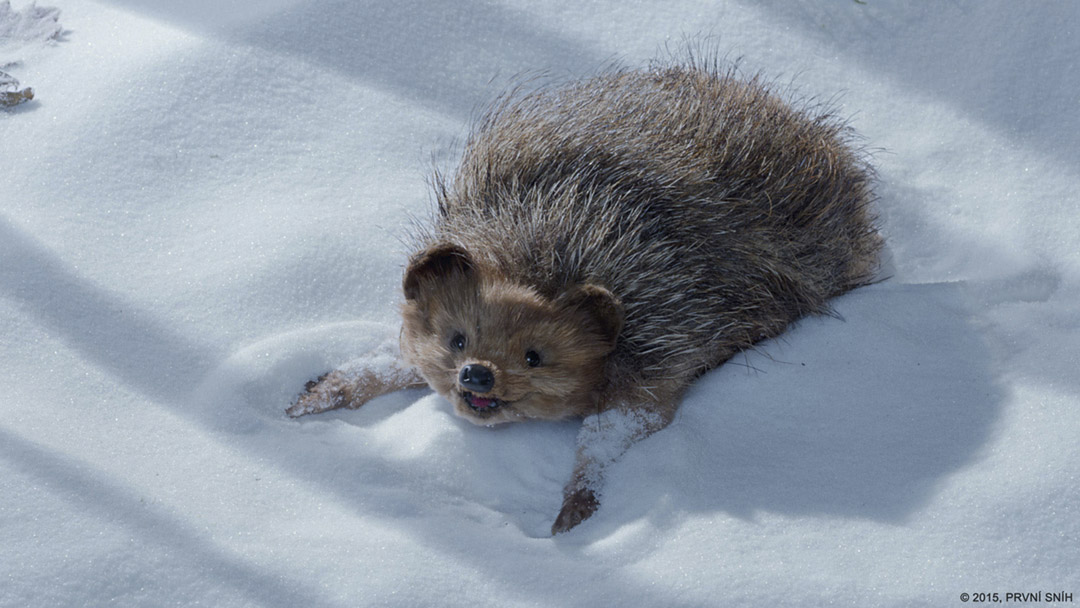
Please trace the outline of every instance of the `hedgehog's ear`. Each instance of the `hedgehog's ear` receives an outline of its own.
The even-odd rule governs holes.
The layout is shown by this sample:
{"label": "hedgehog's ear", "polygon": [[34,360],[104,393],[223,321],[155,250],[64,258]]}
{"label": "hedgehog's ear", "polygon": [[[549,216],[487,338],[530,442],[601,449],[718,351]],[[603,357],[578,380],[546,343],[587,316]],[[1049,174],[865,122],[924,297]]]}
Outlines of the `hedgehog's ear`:
{"label": "hedgehog's ear", "polygon": [[418,298],[425,283],[435,282],[460,277],[469,277],[473,271],[473,263],[467,252],[458,245],[444,243],[432,246],[418,253],[411,258],[403,279],[403,289],[406,300],[414,300]]}
{"label": "hedgehog's ear", "polygon": [[558,299],[558,304],[567,308],[580,311],[585,313],[613,350],[618,336],[624,325],[624,309],[619,299],[610,291],[602,286],[586,283],[571,288]]}

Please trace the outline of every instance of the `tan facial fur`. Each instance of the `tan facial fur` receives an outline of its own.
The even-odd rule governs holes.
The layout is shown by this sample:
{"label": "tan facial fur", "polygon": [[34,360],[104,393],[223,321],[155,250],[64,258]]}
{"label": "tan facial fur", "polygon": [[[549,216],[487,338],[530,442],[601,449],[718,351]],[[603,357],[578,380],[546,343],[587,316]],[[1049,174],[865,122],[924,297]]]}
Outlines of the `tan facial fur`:
{"label": "tan facial fur", "polygon": [[[530,418],[553,419],[583,415],[596,411],[598,393],[605,388],[604,368],[621,324],[621,309],[613,296],[602,288],[589,285],[570,289],[555,300],[545,298],[529,287],[506,282],[477,268],[462,249],[448,246],[430,249],[415,258],[405,276],[406,301],[403,308],[402,354],[418,369],[429,385],[453,404],[456,414],[476,424],[491,425]],[[462,383],[462,367],[480,366],[491,373],[494,381],[488,391],[469,390]],[[478,408],[476,403],[490,403]]]}

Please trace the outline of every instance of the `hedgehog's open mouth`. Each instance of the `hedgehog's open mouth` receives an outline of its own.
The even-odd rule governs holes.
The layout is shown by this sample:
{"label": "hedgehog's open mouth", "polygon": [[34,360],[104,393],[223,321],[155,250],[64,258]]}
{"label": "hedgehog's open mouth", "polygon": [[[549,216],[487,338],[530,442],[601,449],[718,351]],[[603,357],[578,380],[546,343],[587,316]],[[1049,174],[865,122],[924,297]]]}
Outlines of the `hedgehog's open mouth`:
{"label": "hedgehog's open mouth", "polygon": [[461,396],[470,409],[482,416],[492,414],[508,402],[495,398],[481,397],[473,394],[467,391],[462,391]]}

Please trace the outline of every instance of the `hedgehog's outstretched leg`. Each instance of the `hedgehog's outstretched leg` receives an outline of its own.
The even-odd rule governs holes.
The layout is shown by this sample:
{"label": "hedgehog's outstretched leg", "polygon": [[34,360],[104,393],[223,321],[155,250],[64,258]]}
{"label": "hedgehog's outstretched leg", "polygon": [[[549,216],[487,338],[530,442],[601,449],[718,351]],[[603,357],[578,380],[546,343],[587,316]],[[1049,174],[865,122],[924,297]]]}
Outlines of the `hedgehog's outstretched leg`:
{"label": "hedgehog's outstretched leg", "polygon": [[619,406],[585,417],[578,436],[575,469],[570,481],[564,489],[563,505],[552,527],[552,535],[568,531],[592,515],[599,507],[599,493],[602,488],[605,469],[632,445],[668,425],[674,417],[678,402],[675,398],[659,403],[651,401],[637,406]]}
{"label": "hedgehog's outstretched leg", "polygon": [[289,416],[296,417],[341,408],[357,408],[375,397],[399,390],[426,386],[426,382],[417,372],[399,359],[382,356],[358,359],[313,381],[308,382],[299,400],[285,411]]}

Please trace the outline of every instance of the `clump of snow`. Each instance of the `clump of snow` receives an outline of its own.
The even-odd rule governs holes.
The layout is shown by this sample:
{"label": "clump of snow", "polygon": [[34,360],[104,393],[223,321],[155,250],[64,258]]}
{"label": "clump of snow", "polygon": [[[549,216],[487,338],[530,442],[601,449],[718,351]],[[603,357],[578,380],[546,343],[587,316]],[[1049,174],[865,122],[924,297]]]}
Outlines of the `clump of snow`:
{"label": "clump of snow", "polygon": [[31,87],[20,88],[19,81],[2,70],[20,67],[20,62],[11,61],[9,55],[20,47],[32,42],[51,41],[58,39],[64,31],[58,22],[60,10],[56,8],[37,7],[35,3],[31,3],[21,11],[13,10],[9,0],[2,0],[0,4],[0,108],[9,108],[34,100],[34,91]]}
{"label": "clump of snow", "polygon": [[52,7],[39,7],[33,2],[24,7],[21,11],[13,9],[9,0],[1,0],[0,5],[0,50],[7,46],[12,46],[19,43],[54,40],[60,37],[64,30],[59,23],[60,9]]}
{"label": "clump of snow", "polygon": [[18,80],[5,73],[0,70],[0,107],[9,107],[17,105],[33,99],[33,92],[31,88],[20,89]]}

